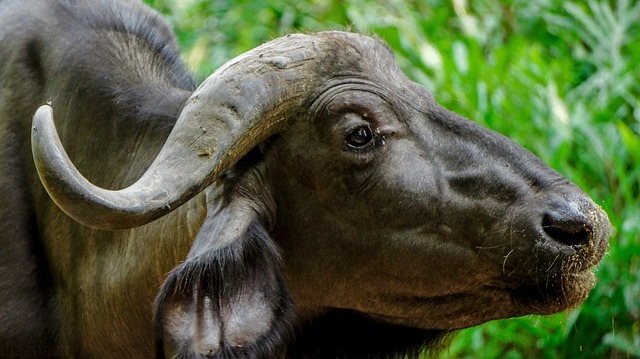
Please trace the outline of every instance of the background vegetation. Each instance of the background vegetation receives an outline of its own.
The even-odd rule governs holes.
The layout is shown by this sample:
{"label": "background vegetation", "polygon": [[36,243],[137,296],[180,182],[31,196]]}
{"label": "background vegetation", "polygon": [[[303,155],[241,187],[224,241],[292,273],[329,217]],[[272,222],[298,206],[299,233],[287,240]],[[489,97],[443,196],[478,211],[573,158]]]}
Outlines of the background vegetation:
{"label": "background vegetation", "polygon": [[348,29],[380,36],[390,44],[405,72],[432,92],[442,105],[486,126],[507,135],[529,149],[587,191],[608,212],[614,228],[610,250],[597,271],[598,285],[582,307],[571,312],[547,317],[533,316],[492,322],[461,332],[441,357],[544,358],[640,358],[640,65],[640,4],[634,0],[605,1],[517,0],[429,0],[425,1],[319,0],[302,1],[266,0],[257,2],[246,0],[146,0],[165,14],[176,30],[189,66],[202,78],[231,58],[277,36],[296,31],[314,31],[330,29]]}

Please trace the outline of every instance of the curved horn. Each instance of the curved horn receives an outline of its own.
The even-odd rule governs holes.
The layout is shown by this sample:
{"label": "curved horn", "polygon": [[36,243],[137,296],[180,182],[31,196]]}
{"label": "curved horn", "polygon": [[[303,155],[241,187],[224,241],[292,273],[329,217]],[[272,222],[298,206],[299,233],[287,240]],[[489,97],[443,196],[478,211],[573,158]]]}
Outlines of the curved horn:
{"label": "curved horn", "polygon": [[[34,114],[32,136],[32,150],[37,169],[44,186],[57,205],[72,218],[88,226],[103,229],[115,229],[130,228],[148,223],[175,209],[208,186],[252,148],[285,127],[293,112],[307,101],[310,94],[336,73],[336,61],[329,60],[347,43],[357,43],[369,38],[353,34],[337,33],[322,33],[314,35],[290,35],[265,44],[232,60],[211,75],[193,94],[185,106],[163,148],[146,172],[133,185],[121,190],[107,190],[93,185],[80,174],[68,158],[59,140],[53,120],[52,109],[45,105]],[[351,65],[358,60],[350,60]]]}

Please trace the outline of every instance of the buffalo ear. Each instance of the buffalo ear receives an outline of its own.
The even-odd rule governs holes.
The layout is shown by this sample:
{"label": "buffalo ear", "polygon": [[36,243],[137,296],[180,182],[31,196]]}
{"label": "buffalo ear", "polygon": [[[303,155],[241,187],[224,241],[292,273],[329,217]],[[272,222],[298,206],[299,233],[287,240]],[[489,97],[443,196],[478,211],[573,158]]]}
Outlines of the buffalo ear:
{"label": "buffalo ear", "polygon": [[154,318],[157,341],[157,358],[277,358],[284,357],[287,345],[291,339],[295,310],[283,275],[282,262],[278,249],[264,226],[272,217],[269,212],[274,209],[265,188],[258,189],[261,176],[254,170],[248,170],[243,175],[243,179],[234,185],[227,185],[222,194],[217,194],[214,187],[207,191],[208,213],[186,260],[171,271],[156,299]]}

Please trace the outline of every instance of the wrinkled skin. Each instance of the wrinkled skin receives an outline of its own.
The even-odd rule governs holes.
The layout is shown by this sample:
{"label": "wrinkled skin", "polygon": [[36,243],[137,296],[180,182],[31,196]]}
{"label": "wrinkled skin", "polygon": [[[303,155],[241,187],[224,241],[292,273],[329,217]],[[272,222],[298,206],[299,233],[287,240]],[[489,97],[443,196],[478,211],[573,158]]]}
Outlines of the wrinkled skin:
{"label": "wrinkled skin", "polygon": [[[36,16],[18,0],[0,1],[0,20],[15,32],[0,32],[0,57],[9,59],[0,70],[0,134],[10,139],[1,143],[0,191],[15,194],[0,211],[0,302],[8,303],[0,313],[0,352],[19,357],[24,347],[76,357],[199,357],[220,358],[338,357],[397,353],[436,343],[441,334],[499,318],[559,312],[582,303],[594,283],[592,270],[606,252],[610,228],[606,215],[587,195],[519,145],[440,107],[426,90],[404,77],[388,48],[378,40],[355,34],[333,32],[280,38],[232,61],[197,89],[177,58],[174,37],[156,15],[134,2],[74,3],[29,0],[29,6],[50,7]],[[170,153],[171,141],[178,143],[180,157],[143,184],[160,183],[162,196],[141,197],[174,211],[154,212],[149,224],[118,212],[112,221],[109,205],[92,207],[93,185],[117,190],[139,182],[158,153]],[[183,202],[161,202],[174,183],[197,171],[201,162],[220,172],[189,186]],[[75,167],[89,180],[79,196],[64,180]],[[56,132],[74,164],[48,156]],[[219,137],[237,138],[240,145],[215,143]],[[51,126],[53,113],[48,108],[35,110],[51,100],[57,129]],[[213,163],[220,148],[226,148],[219,163]],[[136,20],[136,26],[109,25]],[[130,196],[116,197],[118,207]],[[198,138],[183,135],[194,128]],[[205,122],[220,117],[227,123]]]}
{"label": "wrinkled skin", "polygon": [[[422,108],[413,108],[410,96],[402,97],[388,93],[378,96],[365,86],[355,86],[359,90],[347,89],[314,113],[315,121],[302,123],[296,130],[311,135],[300,141],[293,140],[275,149],[276,197],[281,199],[275,238],[309,239],[283,241],[284,252],[297,254],[287,258],[287,264],[293,268],[290,284],[301,307],[323,303],[324,307],[352,308],[398,324],[433,329],[464,328],[493,319],[533,313],[548,314],[576,305],[585,298],[594,278],[587,268],[599,262],[607,242],[592,233],[593,229],[578,228],[574,238],[572,225],[588,227],[606,223],[606,217],[596,217],[593,223],[587,216],[601,216],[592,203],[573,185],[522,148],[443,109],[430,101]],[[369,126],[376,131],[376,142],[362,151],[348,148],[342,138],[356,126]],[[557,216],[561,234],[542,228],[548,216]],[[333,266],[308,266],[319,256],[339,265]],[[430,97],[414,86],[410,95]],[[325,156],[311,155],[307,148],[318,148]],[[314,213],[314,217],[300,218],[299,213]],[[565,228],[559,221],[571,222]],[[331,286],[324,285],[329,277]]]}

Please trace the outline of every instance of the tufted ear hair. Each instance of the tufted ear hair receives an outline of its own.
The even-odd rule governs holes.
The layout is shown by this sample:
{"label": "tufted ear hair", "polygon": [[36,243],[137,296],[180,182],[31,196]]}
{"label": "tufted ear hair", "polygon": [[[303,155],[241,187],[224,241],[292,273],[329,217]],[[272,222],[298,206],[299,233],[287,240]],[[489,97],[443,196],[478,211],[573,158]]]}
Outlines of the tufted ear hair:
{"label": "tufted ear hair", "polygon": [[262,171],[258,165],[245,171],[238,180],[225,184],[223,189],[213,186],[207,190],[207,216],[197,235],[188,258],[171,272],[162,287],[156,300],[154,317],[158,358],[284,358],[287,343],[291,340],[294,315],[294,306],[283,275],[282,262],[278,249],[268,233],[268,228],[273,222],[275,207],[272,197],[262,182]]}

